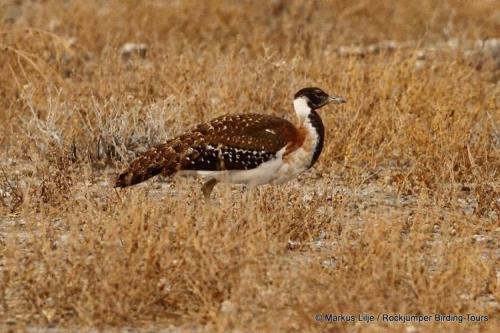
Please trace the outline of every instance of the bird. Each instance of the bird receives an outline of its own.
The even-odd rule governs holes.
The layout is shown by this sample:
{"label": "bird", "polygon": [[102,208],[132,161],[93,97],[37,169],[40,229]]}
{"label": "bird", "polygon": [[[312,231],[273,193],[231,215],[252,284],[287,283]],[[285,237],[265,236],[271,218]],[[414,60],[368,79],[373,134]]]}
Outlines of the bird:
{"label": "bird", "polygon": [[328,94],[318,87],[305,87],[296,92],[293,99],[293,105],[297,119],[295,124],[285,119],[276,116],[258,113],[232,114],[224,115],[196,126],[192,129],[159,145],[154,146],[131,162],[128,168],[117,177],[115,187],[122,188],[141,183],[154,176],[161,174],[168,177],[176,176],[203,177],[205,181],[201,189],[205,198],[209,198],[215,185],[219,182],[242,184],[252,187],[267,184],[282,184],[296,177],[301,173],[311,168],[317,161],[324,147],[325,129],[317,110],[331,103],[338,104],[347,102],[345,98]]}

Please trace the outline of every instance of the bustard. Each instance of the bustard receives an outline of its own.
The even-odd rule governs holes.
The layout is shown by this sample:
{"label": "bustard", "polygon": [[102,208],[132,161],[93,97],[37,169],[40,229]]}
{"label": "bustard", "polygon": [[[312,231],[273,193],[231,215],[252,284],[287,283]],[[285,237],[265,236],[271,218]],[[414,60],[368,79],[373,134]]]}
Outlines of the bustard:
{"label": "bustard", "polygon": [[297,117],[296,125],[284,119],[274,116],[262,114],[235,114],[218,117],[164,143],[153,147],[133,161],[127,169],[116,180],[115,187],[125,187],[142,182],[160,173],[165,176],[203,176],[206,180],[201,190],[207,199],[217,182],[226,182],[244,184],[251,187],[264,184],[280,184],[294,178],[302,172],[312,167],[321,154],[324,142],[324,127],[321,119],[316,110],[330,103],[346,103],[345,98],[329,95],[319,88],[310,87],[299,90],[294,96],[293,104]]}

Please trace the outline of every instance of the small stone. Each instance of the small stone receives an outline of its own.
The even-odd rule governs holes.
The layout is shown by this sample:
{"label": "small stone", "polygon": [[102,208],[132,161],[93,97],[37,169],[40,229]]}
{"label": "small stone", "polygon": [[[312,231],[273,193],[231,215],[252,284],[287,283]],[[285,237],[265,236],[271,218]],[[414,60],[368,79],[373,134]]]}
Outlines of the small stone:
{"label": "small stone", "polygon": [[120,55],[123,61],[124,60],[129,60],[133,55],[137,55],[141,58],[145,58],[146,57],[148,48],[146,44],[140,43],[126,43],[121,47],[120,51]]}
{"label": "small stone", "polygon": [[231,302],[232,301],[226,300],[222,302],[221,306],[220,311],[227,314],[232,313],[235,311],[235,307],[233,303]]}
{"label": "small stone", "polygon": [[473,235],[472,238],[477,242],[483,242],[487,240],[487,237],[485,235],[475,234],[477,235]]}

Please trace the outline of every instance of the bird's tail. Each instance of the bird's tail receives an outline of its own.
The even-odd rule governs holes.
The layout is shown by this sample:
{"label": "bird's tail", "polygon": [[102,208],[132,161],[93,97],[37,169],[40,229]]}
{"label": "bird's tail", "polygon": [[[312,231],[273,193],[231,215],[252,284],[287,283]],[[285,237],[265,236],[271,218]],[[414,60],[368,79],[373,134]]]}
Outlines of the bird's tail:
{"label": "bird's tail", "polygon": [[178,170],[182,152],[173,142],[168,142],[168,143],[154,147],[133,161],[127,169],[117,177],[115,184],[115,187],[127,187],[144,181],[161,173],[165,175],[170,175],[174,173]]}

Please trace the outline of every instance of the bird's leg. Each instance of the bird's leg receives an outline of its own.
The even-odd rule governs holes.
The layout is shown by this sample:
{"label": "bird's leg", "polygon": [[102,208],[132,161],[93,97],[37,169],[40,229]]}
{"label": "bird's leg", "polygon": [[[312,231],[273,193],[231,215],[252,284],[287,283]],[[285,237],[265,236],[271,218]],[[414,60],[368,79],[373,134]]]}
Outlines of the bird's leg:
{"label": "bird's leg", "polygon": [[206,200],[209,200],[212,191],[217,182],[217,180],[215,179],[211,179],[209,180],[203,184],[202,189],[203,194]]}
{"label": "bird's leg", "polygon": [[251,186],[245,185],[242,190],[243,192],[243,202],[245,202],[245,204],[249,204],[249,203],[253,202],[252,194],[253,192],[254,186]]}

